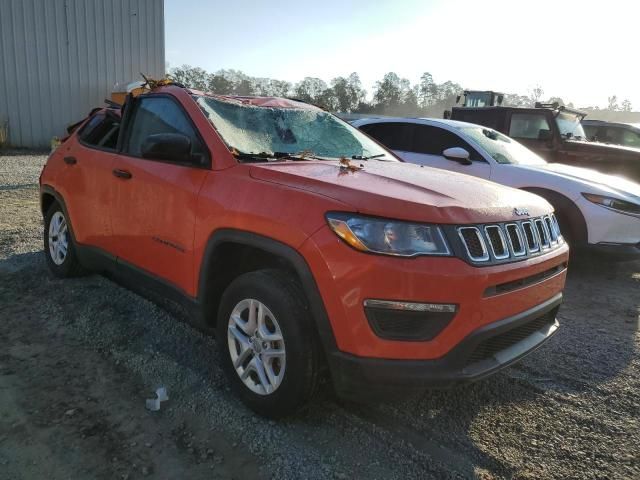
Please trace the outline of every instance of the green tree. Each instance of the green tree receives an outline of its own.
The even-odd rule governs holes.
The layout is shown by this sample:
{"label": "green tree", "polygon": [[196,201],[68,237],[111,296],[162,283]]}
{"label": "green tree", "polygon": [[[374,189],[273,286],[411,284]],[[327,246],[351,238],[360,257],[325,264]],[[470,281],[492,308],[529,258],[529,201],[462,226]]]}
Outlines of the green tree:
{"label": "green tree", "polygon": [[251,96],[255,94],[255,87],[251,80],[247,79],[243,79],[234,85],[233,93],[236,95],[245,96]]}
{"label": "green tree", "polygon": [[418,103],[420,107],[425,108],[431,105],[436,101],[438,93],[438,89],[435,83],[431,74],[427,72],[422,74],[418,87]]}
{"label": "green tree", "polygon": [[177,82],[181,83],[190,88],[201,90],[207,90],[208,79],[209,75],[205,70],[199,67],[192,67],[188,65],[183,65],[180,67],[173,68],[170,72],[170,76]]}
{"label": "green tree", "polygon": [[617,102],[617,97],[618,96],[614,95],[610,97],[608,97],[608,103],[607,110],[612,111],[617,111],[619,110],[619,106]]}
{"label": "green tree", "polygon": [[401,80],[395,72],[390,72],[384,75],[381,81],[376,82],[376,86],[373,99],[377,110],[382,111],[397,111],[403,99],[403,94]]}
{"label": "green tree", "polygon": [[223,94],[231,94],[234,90],[234,86],[232,82],[223,75],[217,73],[209,75],[207,84],[208,88],[207,91],[212,93]]}
{"label": "green tree", "polygon": [[295,85],[293,92],[295,97],[306,102],[315,104],[319,104],[323,92],[328,89],[327,84],[321,79],[313,77],[305,77],[304,79]]}
{"label": "green tree", "polygon": [[355,72],[346,77],[337,77],[331,80],[331,89],[332,103],[337,111],[344,112],[354,112],[365,99],[366,93],[362,88],[359,76]]}
{"label": "green tree", "polygon": [[622,102],[621,106],[621,110],[624,112],[631,112],[632,110],[632,105],[630,101],[631,100],[626,99]]}

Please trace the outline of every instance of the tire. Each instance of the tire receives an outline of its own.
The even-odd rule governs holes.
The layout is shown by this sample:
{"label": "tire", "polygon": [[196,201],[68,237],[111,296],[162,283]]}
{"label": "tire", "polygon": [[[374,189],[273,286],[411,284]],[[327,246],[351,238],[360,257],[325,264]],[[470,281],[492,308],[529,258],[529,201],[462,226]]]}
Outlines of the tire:
{"label": "tire", "polygon": [[44,249],[48,266],[54,275],[61,278],[73,277],[81,275],[85,272],[78,259],[70,224],[64,211],[58,202],[54,202],[45,215],[43,236],[44,242]]}
{"label": "tire", "polygon": [[[284,272],[277,270],[261,270],[241,275],[230,284],[222,296],[217,323],[217,335],[223,369],[231,384],[232,389],[248,407],[260,415],[270,418],[278,418],[295,413],[309,402],[315,392],[318,382],[320,351],[307,304],[303,293],[297,282]],[[249,317],[250,310],[255,312],[253,319]]]}
{"label": "tire", "polygon": [[574,248],[578,247],[577,234],[577,227],[569,220],[569,216],[567,214],[564,210],[556,209],[555,213],[561,233],[564,239],[569,246]]}
{"label": "tire", "polygon": [[565,240],[571,249],[572,257],[583,247],[587,244],[587,230],[586,221],[579,209],[574,202],[559,193],[544,189],[534,188],[527,188],[523,190],[536,194],[547,200],[554,208],[556,217],[562,234]]}

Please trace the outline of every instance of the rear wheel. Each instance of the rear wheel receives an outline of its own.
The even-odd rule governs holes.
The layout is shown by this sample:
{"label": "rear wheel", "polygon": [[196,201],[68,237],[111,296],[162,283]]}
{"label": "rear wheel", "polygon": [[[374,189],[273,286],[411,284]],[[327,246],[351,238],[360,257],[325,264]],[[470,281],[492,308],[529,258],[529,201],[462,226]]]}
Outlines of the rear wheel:
{"label": "rear wheel", "polygon": [[319,350],[315,339],[310,317],[303,294],[297,283],[284,272],[276,270],[263,270],[244,274],[232,282],[223,295],[218,318],[218,342],[221,350],[223,367],[234,391],[246,405],[259,414],[267,417],[276,418],[294,413],[308,402],[316,388],[318,376]]}
{"label": "rear wheel", "polygon": [[44,229],[44,248],[48,265],[50,269],[56,276],[63,277],[71,277],[81,275],[84,271],[78,260],[75,247],[71,233],[69,223],[63,210],[59,203],[53,203],[45,216]]}

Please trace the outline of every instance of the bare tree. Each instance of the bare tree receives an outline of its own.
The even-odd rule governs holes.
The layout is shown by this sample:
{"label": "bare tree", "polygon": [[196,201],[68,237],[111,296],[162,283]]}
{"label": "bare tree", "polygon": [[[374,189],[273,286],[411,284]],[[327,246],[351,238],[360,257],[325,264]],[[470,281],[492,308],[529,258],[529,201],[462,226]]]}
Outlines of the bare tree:
{"label": "bare tree", "polygon": [[543,95],[544,95],[544,91],[540,85],[539,84],[534,87],[534,88],[530,90],[529,95],[531,106],[535,106],[535,103],[539,102]]}

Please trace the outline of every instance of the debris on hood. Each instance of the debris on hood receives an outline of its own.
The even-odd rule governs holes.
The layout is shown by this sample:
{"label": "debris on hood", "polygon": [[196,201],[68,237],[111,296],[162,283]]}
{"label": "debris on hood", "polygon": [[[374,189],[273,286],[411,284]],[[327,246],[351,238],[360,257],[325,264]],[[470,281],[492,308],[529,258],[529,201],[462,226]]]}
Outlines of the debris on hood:
{"label": "debris on hood", "polygon": [[341,157],[343,158],[340,158],[340,167],[341,171],[349,171],[353,172],[364,169],[362,164],[358,165],[354,165],[350,160],[345,157]]}
{"label": "debris on hood", "polygon": [[152,399],[146,399],[146,408],[151,411],[159,411],[161,402],[169,400],[167,389],[163,386],[161,386],[156,389],[156,398]]}

